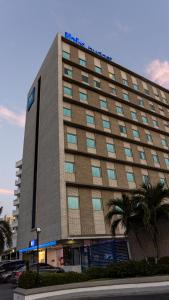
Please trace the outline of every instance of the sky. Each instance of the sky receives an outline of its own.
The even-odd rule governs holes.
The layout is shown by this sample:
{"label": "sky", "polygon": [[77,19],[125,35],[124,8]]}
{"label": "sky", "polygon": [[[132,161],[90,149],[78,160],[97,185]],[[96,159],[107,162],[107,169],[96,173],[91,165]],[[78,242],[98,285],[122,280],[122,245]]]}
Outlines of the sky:
{"label": "sky", "polygon": [[14,197],[13,194],[15,178],[15,161],[22,159],[26,100],[28,91],[35,76],[57,32],[63,33],[67,31],[80,38],[95,49],[103,52],[112,57],[114,61],[166,87],[169,87],[169,20],[168,16],[169,8],[169,0],[103,0],[14,0],[0,0],[0,206],[3,206],[3,214],[10,214],[13,208],[12,205]]}

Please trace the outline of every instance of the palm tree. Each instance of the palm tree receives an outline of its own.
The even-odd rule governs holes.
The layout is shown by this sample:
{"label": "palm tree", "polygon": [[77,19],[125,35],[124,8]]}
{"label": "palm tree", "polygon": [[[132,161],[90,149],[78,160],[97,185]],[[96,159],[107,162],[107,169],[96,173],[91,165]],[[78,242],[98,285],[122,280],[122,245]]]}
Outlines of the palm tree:
{"label": "palm tree", "polygon": [[[12,234],[10,226],[8,222],[4,220],[0,219],[0,252],[1,254],[4,250],[5,244],[10,248],[12,244]],[[0,207],[0,216],[2,213],[3,207]]]}
{"label": "palm tree", "polygon": [[159,251],[158,238],[159,232],[158,227],[159,221],[160,219],[164,219],[169,220],[169,202],[165,201],[169,198],[169,189],[165,187],[164,183],[160,182],[153,186],[152,187],[151,183],[145,183],[140,187],[142,188],[137,189],[133,192],[133,196],[132,198],[135,203],[135,208],[138,212],[139,210],[139,214],[142,218],[142,220],[144,227],[144,228],[151,236],[155,251],[156,261],[158,260],[159,256]]}
{"label": "palm tree", "polygon": [[118,226],[121,225],[124,231],[124,235],[127,239],[128,233],[133,232],[145,258],[147,260],[143,246],[139,237],[139,232],[140,228],[143,228],[142,218],[141,211],[137,205],[137,202],[128,195],[124,194],[122,194],[122,198],[118,198],[109,200],[108,205],[108,211],[105,218],[106,218],[107,223],[110,225],[112,234],[115,237]]}

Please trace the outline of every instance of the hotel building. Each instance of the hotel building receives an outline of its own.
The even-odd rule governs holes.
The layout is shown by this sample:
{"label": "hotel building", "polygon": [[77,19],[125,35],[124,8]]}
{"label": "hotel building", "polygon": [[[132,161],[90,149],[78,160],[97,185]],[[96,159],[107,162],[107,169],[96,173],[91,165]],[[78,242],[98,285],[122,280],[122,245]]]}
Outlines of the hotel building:
{"label": "hotel building", "polygon": [[[105,222],[108,200],[114,197],[120,197],[122,192],[127,192],[138,187],[149,179],[153,185],[159,181],[168,183],[169,176],[169,91],[153,82],[113,62],[111,58],[86,46],[68,34],[66,39],[58,33],[29,91],[28,96],[23,156],[21,195],[18,237],[18,250],[28,252],[36,248],[32,242],[36,240],[35,227],[41,227],[40,240],[42,261],[46,259],[51,264],[58,265],[64,259],[65,264],[80,264],[78,256],[80,247],[101,243],[111,239],[110,229]],[[123,233],[119,231],[119,237]]]}

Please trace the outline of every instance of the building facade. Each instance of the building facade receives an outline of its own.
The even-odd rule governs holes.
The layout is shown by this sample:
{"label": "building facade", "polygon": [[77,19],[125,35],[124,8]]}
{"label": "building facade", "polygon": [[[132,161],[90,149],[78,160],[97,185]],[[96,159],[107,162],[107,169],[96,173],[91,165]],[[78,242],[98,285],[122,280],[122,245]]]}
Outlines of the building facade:
{"label": "building facade", "polygon": [[[41,227],[40,246],[42,253],[42,261],[47,258],[48,262],[55,265],[64,264],[80,264],[79,255],[79,247],[102,243],[112,238],[109,227],[105,222],[105,215],[107,211],[107,203],[110,198],[121,196],[121,192],[129,192],[148,180],[153,184],[159,181],[168,183],[169,176],[169,92],[164,88],[133,72],[111,61],[111,58],[89,47],[86,47],[84,43],[68,34],[64,38],[58,33],[29,91],[25,130],[23,158],[21,196],[18,237],[18,249],[23,252],[29,252],[35,250],[32,241],[36,240],[35,227]],[[123,233],[119,228],[119,238]]]}

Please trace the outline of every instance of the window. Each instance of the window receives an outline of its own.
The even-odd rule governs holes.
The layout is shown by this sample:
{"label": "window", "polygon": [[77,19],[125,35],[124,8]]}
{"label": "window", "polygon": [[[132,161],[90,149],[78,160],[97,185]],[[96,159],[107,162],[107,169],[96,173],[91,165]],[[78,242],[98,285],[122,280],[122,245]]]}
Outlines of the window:
{"label": "window", "polygon": [[146,138],[148,142],[153,142],[153,138],[152,138],[151,134],[146,134]]}
{"label": "window", "polygon": [[153,120],[153,123],[154,127],[159,127],[158,121],[157,120]]}
{"label": "window", "polygon": [[129,95],[127,93],[123,93],[123,98],[125,101],[129,101]]}
{"label": "window", "polygon": [[147,175],[142,175],[142,180],[144,184],[148,184],[149,182],[149,176]]}
{"label": "window", "polygon": [[155,163],[159,163],[159,159],[157,154],[152,154],[152,158],[154,162]]}
{"label": "window", "polygon": [[146,156],[144,151],[139,151],[139,156],[141,160],[146,160]]}
{"label": "window", "polygon": [[75,134],[67,133],[67,142],[73,144],[77,144],[77,135]]}
{"label": "window", "polygon": [[164,137],[161,141],[161,144],[164,146],[168,146],[167,141]]}
{"label": "window", "polygon": [[127,132],[126,127],[123,125],[119,125],[120,134],[121,133],[126,134]]}
{"label": "window", "polygon": [[115,74],[109,72],[109,78],[113,79],[111,80],[116,80]]}
{"label": "window", "polygon": [[144,107],[144,100],[143,99],[139,99],[139,106]]}
{"label": "window", "polygon": [[138,91],[139,89],[139,85],[137,84],[133,84],[133,89]]}
{"label": "window", "polygon": [[79,95],[80,101],[87,101],[87,94],[82,92],[79,92]]}
{"label": "window", "polygon": [[100,108],[105,109],[107,109],[107,100],[100,100]]}
{"label": "window", "polygon": [[132,172],[126,172],[128,182],[135,182],[134,173]]}
{"label": "window", "polygon": [[137,120],[137,116],[136,112],[131,111],[131,117],[133,120]]}
{"label": "window", "polygon": [[64,75],[69,76],[67,77],[72,77],[72,70],[65,67],[64,68]]}
{"label": "window", "polygon": [[70,53],[69,53],[65,51],[63,51],[62,54],[63,58],[64,58],[69,60],[70,58]]}
{"label": "window", "polygon": [[126,79],[122,79],[122,83],[126,86],[128,86],[128,81]]}
{"label": "window", "polygon": [[144,116],[142,116],[142,119],[143,123],[148,124],[148,118]]}
{"label": "window", "polygon": [[102,121],[103,125],[103,128],[105,128],[109,129],[110,127],[110,121],[104,120]]}
{"label": "window", "polygon": [[119,114],[123,114],[124,116],[124,112],[122,107],[120,106],[116,106],[116,113]]}
{"label": "window", "polygon": [[71,209],[79,209],[79,198],[76,196],[68,196],[68,208]]}
{"label": "window", "polygon": [[94,116],[88,115],[86,117],[87,124],[94,124]]}
{"label": "window", "polygon": [[101,67],[95,66],[95,72],[100,73],[102,73],[102,71]]}
{"label": "window", "polygon": [[96,88],[100,88],[101,86],[101,85],[100,81],[94,80],[94,87]]}
{"label": "window", "polygon": [[72,96],[72,88],[71,88],[64,86],[64,94],[70,96]]}
{"label": "window", "polygon": [[101,168],[100,167],[92,166],[92,176],[95,177],[101,177]]}
{"label": "window", "polygon": [[138,138],[140,137],[139,131],[138,130],[132,129],[133,137]]}
{"label": "window", "polygon": [[116,88],[111,87],[111,93],[114,95],[118,94],[116,92]]}
{"label": "window", "polygon": [[149,90],[148,89],[144,89],[144,93],[147,95],[149,95]]}
{"label": "window", "polygon": [[87,147],[90,148],[96,148],[95,140],[91,138],[87,138]]}
{"label": "window", "polygon": [[82,66],[86,67],[87,63],[86,60],[80,59],[79,60],[79,64]]}
{"label": "window", "polygon": [[160,178],[160,183],[164,185],[167,185],[166,178]]}
{"label": "window", "polygon": [[63,111],[64,116],[72,117],[71,116],[71,109],[67,108],[66,109],[64,106]]}
{"label": "window", "polygon": [[112,180],[116,180],[117,179],[116,172],[114,169],[107,169],[107,174],[108,178]]}
{"label": "window", "polygon": [[163,103],[168,104],[167,101],[167,99],[163,97],[162,98]]}
{"label": "window", "polygon": [[64,165],[65,172],[70,173],[74,173],[75,169],[74,171],[74,163],[72,162],[65,162],[65,167]]}
{"label": "window", "polygon": [[133,155],[132,150],[129,148],[124,148],[124,152],[127,157],[132,157]]}
{"label": "window", "polygon": [[168,167],[169,165],[169,157],[167,158],[165,158],[165,162]]}
{"label": "window", "polygon": [[82,75],[82,81],[87,84],[88,84],[88,76],[84,75]]}
{"label": "window", "polygon": [[150,104],[150,109],[153,111],[155,111],[155,106],[152,104]]}
{"label": "window", "polygon": [[114,144],[107,143],[106,145],[107,149],[108,152],[115,153],[115,148]]}
{"label": "window", "polygon": [[92,202],[93,210],[102,210],[102,203],[100,198],[92,198]]}

